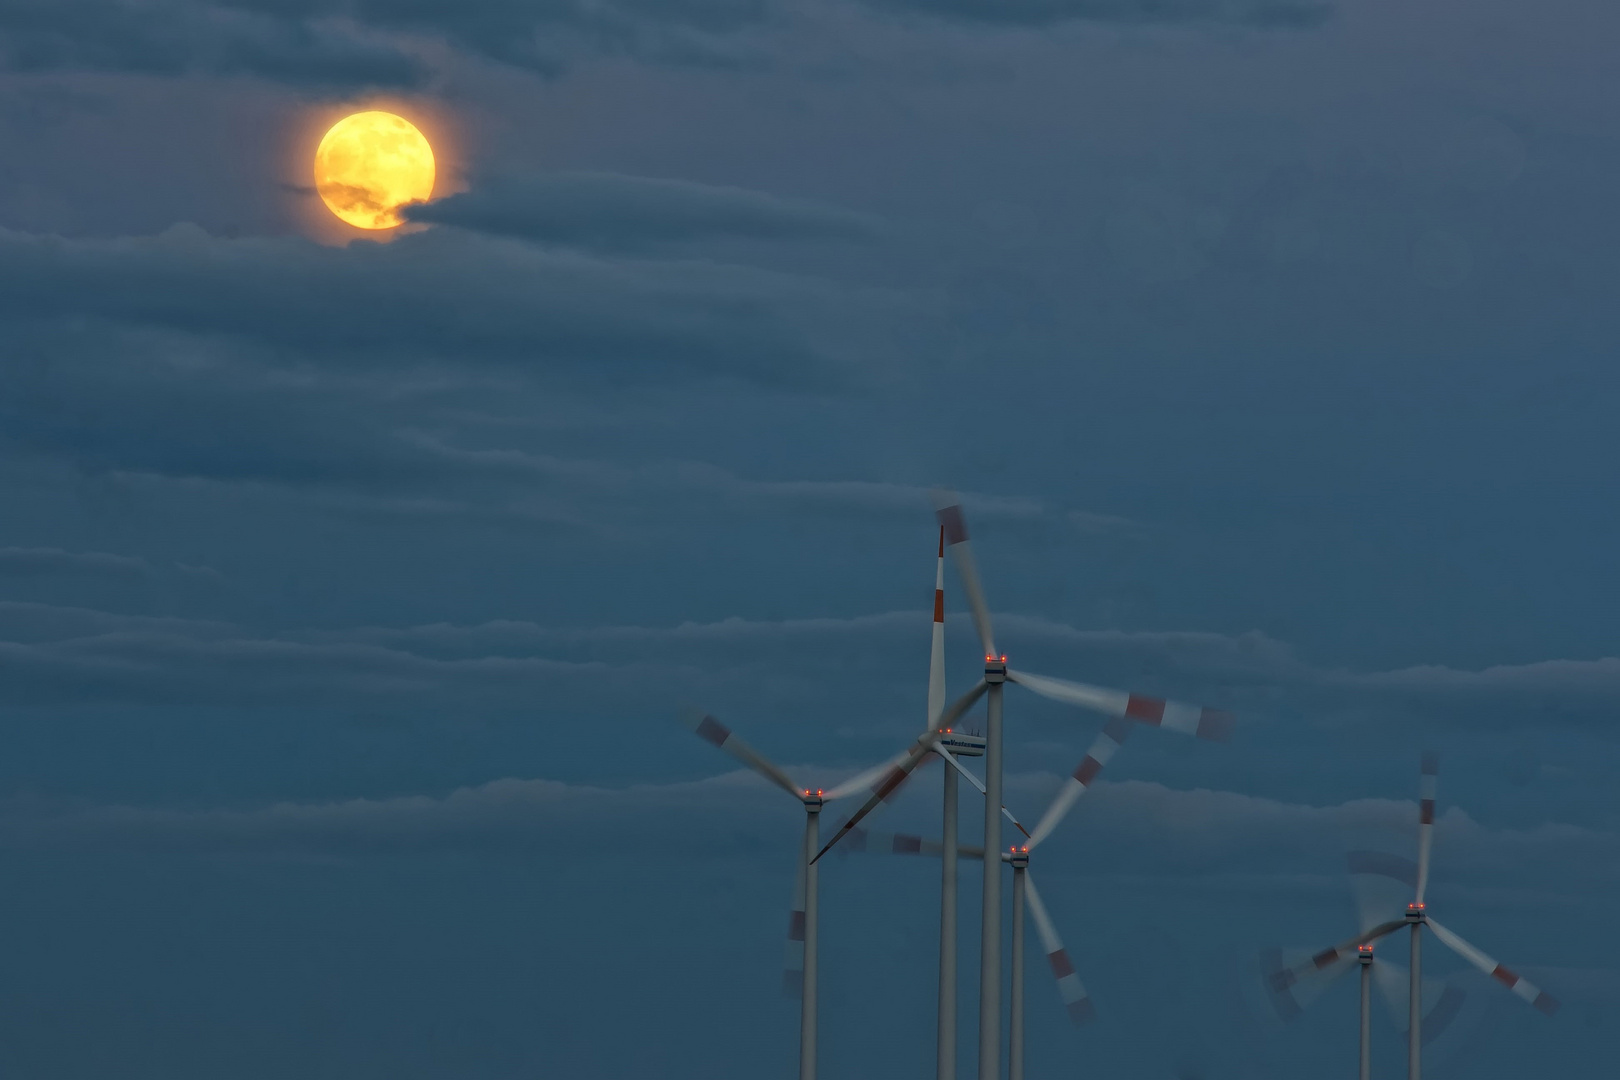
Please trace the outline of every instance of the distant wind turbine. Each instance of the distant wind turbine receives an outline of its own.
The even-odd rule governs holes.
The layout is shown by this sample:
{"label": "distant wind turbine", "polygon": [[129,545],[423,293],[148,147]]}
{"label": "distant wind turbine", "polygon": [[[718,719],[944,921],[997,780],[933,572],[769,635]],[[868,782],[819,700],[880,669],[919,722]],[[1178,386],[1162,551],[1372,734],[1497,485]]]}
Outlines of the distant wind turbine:
{"label": "distant wind turbine", "polygon": [[[1406,995],[1408,1080],[1421,1080],[1422,1045],[1457,1015],[1465,995],[1459,988],[1447,985],[1435,1004],[1424,1010],[1421,931],[1425,924],[1444,945],[1542,1012],[1552,1015],[1559,1007],[1559,1002],[1434,920],[1427,912],[1426,901],[1437,790],[1438,757],[1430,752],[1422,757],[1420,778],[1418,862],[1380,852],[1352,851],[1347,859],[1351,874],[1359,878],[1386,878],[1412,889],[1415,896],[1398,918],[1379,920],[1376,914],[1363,908],[1363,933],[1288,966],[1277,964],[1267,977],[1280,1014],[1298,1010],[1300,987],[1312,997],[1347,968],[1346,961],[1355,957],[1363,966],[1362,1062],[1366,1069],[1368,1029],[1365,987],[1373,942],[1409,925],[1411,958]],[[1399,995],[1399,983],[1391,989],[1387,978],[1380,978],[1380,989]],[[1379,960],[1373,976],[1381,969],[1388,977],[1397,969]]]}

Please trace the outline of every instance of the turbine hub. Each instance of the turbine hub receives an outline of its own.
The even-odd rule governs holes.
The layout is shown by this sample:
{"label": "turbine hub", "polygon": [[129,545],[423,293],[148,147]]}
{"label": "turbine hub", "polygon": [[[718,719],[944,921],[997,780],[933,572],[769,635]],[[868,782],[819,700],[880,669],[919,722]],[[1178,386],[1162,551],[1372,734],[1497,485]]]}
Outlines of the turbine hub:
{"label": "turbine hub", "polygon": [[1027,869],[1030,858],[1027,846],[1022,848],[1015,846],[1010,851],[1007,861],[1016,869]]}
{"label": "turbine hub", "polygon": [[819,790],[805,790],[801,792],[801,799],[808,814],[816,814],[820,812],[824,803],[823,791]]}
{"label": "turbine hub", "polygon": [[1408,923],[1421,923],[1425,921],[1425,905],[1415,902],[1409,904],[1405,912],[1405,918]]}
{"label": "turbine hub", "polygon": [[985,677],[986,683],[993,685],[1005,683],[1007,679],[1007,665],[1005,653],[998,656],[986,656]]}

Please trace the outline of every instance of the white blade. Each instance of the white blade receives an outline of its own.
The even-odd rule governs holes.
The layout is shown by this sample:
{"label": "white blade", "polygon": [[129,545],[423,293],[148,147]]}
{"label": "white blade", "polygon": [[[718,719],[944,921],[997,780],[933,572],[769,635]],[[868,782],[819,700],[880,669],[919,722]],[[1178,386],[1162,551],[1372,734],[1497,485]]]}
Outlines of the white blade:
{"label": "white blade", "polygon": [[1025,870],[1025,899],[1051,969],[1057,981],[1060,995],[1072,1021],[1077,1025],[1085,1024],[1096,1017],[1094,1007],[1074,969],[1073,965],[1041,900],[1032,878]]}
{"label": "white blade", "polygon": [[975,686],[949,706],[939,718],[936,728],[937,733],[952,730],[956,724],[988,690],[988,684],[981,678]]}
{"label": "white blade", "polygon": [[845,797],[857,791],[870,788],[884,777],[903,763],[911,752],[910,746],[890,758],[851,777],[823,794],[824,803]]}
{"label": "white blade", "polygon": [[1417,864],[1406,857],[1379,851],[1357,850],[1347,853],[1347,865],[1360,919],[1359,924],[1364,931],[1389,920],[1402,920],[1416,888]]}
{"label": "white blade", "polygon": [[[962,765],[958,759],[942,746],[935,747],[935,752],[967,780],[982,795],[987,794],[984,782]],[[1003,805],[1001,809],[1003,816],[1027,838],[1030,834],[1017,818]]]}
{"label": "white blade", "polygon": [[976,685],[949,707],[941,717],[941,730],[924,733],[908,751],[905,759],[891,769],[875,787],[871,796],[840,829],[811,861],[816,861],[852,829],[881,802],[895,794],[910,774],[937,746],[943,730],[950,728],[989,688],[982,678]]}
{"label": "white blade", "polygon": [[1420,804],[1419,849],[1416,889],[1416,902],[1421,906],[1424,902],[1429,873],[1437,783],[1438,756],[1431,752],[1423,754],[1420,778]]}
{"label": "white blade", "polygon": [[937,560],[927,705],[927,728],[939,727],[938,721],[946,703],[946,688],[944,664],[944,529],[942,525],[940,531],[938,555]]}
{"label": "white blade", "polygon": [[[1440,1038],[1460,1014],[1468,996],[1463,988],[1448,980],[1423,977],[1420,993],[1423,1012],[1421,1043],[1426,1047]],[[1404,966],[1381,957],[1373,963],[1373,978],[1388,1009],[1394,1027],[1404,1035],[1409,1026],[1410,971]],[[1390,951],[1395,952],[1399,946],[1392,946]]]}
{"label": "white blade", "polygon": [[797,871],[786,942],[783,984],[783,994],[788,997],[801,998],[803,994],[804,978],[806,917],[806,872],[802,854],[796,859]]}
{"label": "white blade", "polygon": [[1108,762],[1128,735],[1131,726],[1122,718],[1112,719],[1094,741],[1086,756],[1064,784],[1029,838],[1027,847],[1033,849],[1052,832]]}
{"label": "white blade", "polygon": [[1260,955],[1260,966],[1263,983],[1269,999],[1279,1018],[1286,1022],[1292,1022],[1339,978],[1355,966],[1355,952],[1343,953],[1322,968],[1310,962],[1311,956],[1301,952],[1270,949]]}
{"label": "white blade", "polygon": [[[896,787],[883,787],[903,767],[917,747],[913,744],[893,757],[852,777],[823,794],[824,802],[844,797],[863,788],[871,787],[874,792],[884,788],[881,797],[888,798],[894,794]],[[987,691],[987,686],[981,679],[969,692],[955,702],[939,717],[938,730],[926,732],[922,738],[935,736],[953,726],[978,700]],[[908,775],[917,762],[904,769],[904,774]]]}
{"label": "white blade", "polygon": [[1007,678],[1044,697],[1135,722],[1157,726],[1214,741],[1227,741],[1231,736],[1234,721],[1231,713],[1209,707],[1185,704],[1018,671],[1008,670]]}
{"label": "white blade", "polygon": [[810,862],[815,862],[855,828],[864,817],[883,801],[895,793],[914,769],[932,752],[941,736],[938,732],[929,732],[918,739],[902,762],[891,769],[884,779],[879,782],[866,802],[844,824]]}
{"label": "white blade", "polygon": [[700,737],[723,750],[784,790],[798,798],[802,792],[784,771],[761,755],[710,714],[690,709],[683,718],[685,723]]}
{"label": "white blade", "polygon": [[1272,993],[1282,995],[1291,987],[1328,970],[1348,959],[1356,958],[1359,946],[1376,940],[1406,925],[1403,919],[1386,922],[1334,946],[1309,955],[1291,966],[1281,967],[1267,974]]}
{"label": "white blade", "polygon": [[1439,940],[1477,968],[1505,985],[1515,994],[1549,1015],[1557,1011],[1560,1003],[1550,995],[1540,990],[1515,973],[1430,918],[1425,922]]}
{"label": "white blade", "polygon": [[945,545],[950,552],[960,578],[973,620],[987,658],[996,656],[990,615],[976,567],[962,509],[953,496],[947,493],[936,493],[937,516],[941,526]]}

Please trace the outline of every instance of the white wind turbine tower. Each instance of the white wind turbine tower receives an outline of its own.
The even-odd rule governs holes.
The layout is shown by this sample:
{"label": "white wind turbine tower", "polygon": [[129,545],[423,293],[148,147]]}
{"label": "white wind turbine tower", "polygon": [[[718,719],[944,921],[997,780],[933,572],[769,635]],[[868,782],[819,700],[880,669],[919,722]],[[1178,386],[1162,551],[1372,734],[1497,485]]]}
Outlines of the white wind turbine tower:
{"label": "white wind turbine tower", "polygon": [[[794,958],[799,957],[801,1010],[800,1080],[816,1080],[818,981],[818,873],[811,856],[816,852],[819,835],[819,815],[825,804],[853,793],[877,781],[879,793],[888,794],[933,744],[926,736],[903,755],[858,774],[828,791],[798,785],[786,772],[752,748],[711,715],[693,710],[685,718],[687,724],[700,737],[725,751],[800,802],[806,812],[806,824],[798,861],[799,871],[789,929],[789,973],[791,978]],[[909,765],[902,773],[900,764]]]}
{"label": "white wind turbine tower", "polygon": [[[1388,1000],[1388,979],[1399,979],[1398,968],[1374,957],[1374,942],[1406,925],[1404,918],[1385,922],[1334,946],[1284,964],[1281,952],[1270,953],[1270,960],[1262,958],[1263,972],[1274,1008],[1283,1020],[1292,1021],[1331,984],[1351,969],[1353,960],[1360,971],[1359,1018],[1359,1080],[1370,1079],[1371,983],[1376,974]],[[1435,1021],[1442,1027],[1455,1017],[1466,994],[1460,988],[1446,983],[1436,1003],[1427,1013],[1431,1033],[1437,1033]]]}
{"label": "white wind turbine tower", "polygon": [[[982,683],[947,712],[944,661],[944,531],[941,527],[937,557],[927,708],[928,725],[920,742],[932,739],[931,750],[946,763],[943,782],[942,839],[937,843],[904,834],[869,833],[855,826],[883,799],[893,796],[909,770],[926,760],[926,751],[902,762],[874,792],[874,796],[815,858],[814,862],[848,832],[861,850],[892,850],[896,853],[938,852],[941,856],[941,904],[936,1066],[938,1080],[954,1080],[956,1073],[957,1015],[957,914],[959,857],[982,858],[982,848],[963,848],[959,842],[958,773],[983,795],[986,786],[960,763],[958,756],[983,756],[984,737],[955,731],[953,724],[985,691]],[[1001,812],[1022,833],[1028,834],[1004,806]]]}
{"label": "white wind turbine tower", "polygon": [[[920,739],[884,785],[889,792],[938,744],[939,736],[982,696],[989,694],[985,738],[985,852],[1001,850],[1000,816],[1003,811],[1002,690],[1009,679],[1044,697],[1139,723],[1150,724],[1217,741],[1225,741],[1233,730],[1231,713],[1008,669],[1005,655],[996,653],[989,611],[972,555],[964,514],[956,502],[946,502],[937,510],[945,544],[955,563],[985,655],[985,677],[946,711],[934,730]],[[1001,899],[999,874],[992,873],[987,855],[982,904],[978,1080],[998,1080],[1000,1052],[1000,947]],[[880,802],[885,792],[877,792],[847,821],[816,857],[832,847]]]}
{"label": "white wind turbine tower", "polygon": [[1557,1011],[1559,1002],[1437,922],[1428,914],[1425,899],[1429,873],[1437,783],[1438,757],[1428,752],[1422,758],[1420,781],[1419,847],[1414,901],[1406,908],[1405,921],[1411,928],[1411,953],[1409,1002],[1410,1022],[1408,1033],[1408,1080],[1421,1080],[1421,930],[1426,925],[1442,943],[1480,970],[1506,985],[1512,992],[1548,1015]]}
{"label": "white wind turbine tower", "polygon": [[958,819],[959,807],[957,773],[963,770],[953,755],[982,756],[983,738],[939,731],[939,722],[947,701],[944,662],[944,529],[940,530],[937,560],[927,703],[928,728],[942,735],[938,752],[949,767],[943,769],[943,804],[942,815],[940,940],[936,1064],[936,1080],[955,1080],[957,1045],[957,983]]}
{"label": "white wind turbine tower", "polygon": [[[1001,861],[1010,863],[1014,872],[1010,1009],[1009,1080],[1024,1080],[1023,914],[1026,908],[1034,923],[1065,1008],[1076,1026],[1089,1022],[1096,1013],[1028,870],[1030,852],[1052,833],[1123,743],[1131,728],[1127,721],[1116,718],[1098,735],[1084,759],[1059,791],[1033,833],[1025,832],[1027,843],[1000,854]],[[861,851],[897,854],[937,854],[949,859],[953,854],[946,844],[909,834],[883,833],[857,828],[850,833],[849,847]],[[982,848],[958,847],[954,855],[982,861]],[[1004,807],[1004,815],[1022,832],[1026,831]],[[963,772],[983,792],[983,787],[971,773]],[[936,751],[949,759],[950,755],[941,749]]]}
{"label": "white wind turbine tower", "polygon": [[1024,1004],[1023,981],[1024,945],[1024,910],[1027,905],[1070,1018],[1077,1026],[1089,1022],[1096,1013],[1048,914],[1028,870],[1031,853],[1045,840],[1082,796],[1129,734],[1129,722],[1117,716],[1099,733],[1081,763],[1067,779],[1024,844],[1001,856],[1012,865],[1014,877],[1012,926],[1009,1028],[1009,1080],[1024,1080]]}
{"label": "white wind turbine tower", "polygon": [[[996,652],[990,615],[975,564],[962,507],[952,500],[942,498],[938,513],[946,545],[958,570],[985,655],[985,676],[979,686],[988,691],[985,766],[986,801],[984,847],[987,852],[1000,849],[999,809],[1003,792],[1002,695],[1004,685],[1009,679],[1040,695],[1119,718],[1156,725],[1220,742],[1230,737],[1232,719],[1229,713],[1204,707],[1187,705],[1008,669],[1005,655]],[[987,857],[982,906],[979,1063],[978,1080],[996,1080],[999,1073],[1000,1035],[1000,883]]]}

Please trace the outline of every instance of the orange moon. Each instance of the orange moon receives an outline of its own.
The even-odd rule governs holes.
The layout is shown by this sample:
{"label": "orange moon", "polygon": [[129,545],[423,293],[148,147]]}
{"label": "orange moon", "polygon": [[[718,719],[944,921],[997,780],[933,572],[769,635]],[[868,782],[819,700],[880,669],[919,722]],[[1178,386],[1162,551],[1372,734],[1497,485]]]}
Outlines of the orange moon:
{"label": "orange moon", "polygon": [[314,175],[316,189],[326,206],[340,219],[361,229],[378,230],[393,228],[405,222],[397,212],[407,203],[427,200],[432,194],[435,178],[435,162],[431,146],[419,129],[403,118],[381,110],[351,114],[334,125],[323,137],[315,154]]}

